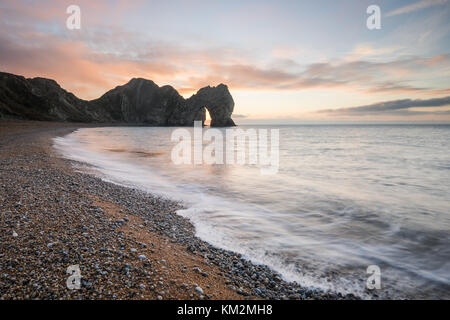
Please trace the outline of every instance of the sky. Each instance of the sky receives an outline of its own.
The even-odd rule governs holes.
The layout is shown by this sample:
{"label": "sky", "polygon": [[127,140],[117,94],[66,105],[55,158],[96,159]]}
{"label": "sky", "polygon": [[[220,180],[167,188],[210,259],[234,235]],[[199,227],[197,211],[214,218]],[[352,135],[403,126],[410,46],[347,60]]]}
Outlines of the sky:
{"label": "sky", "polygon": [[[238,123],[282,123],[340,121],[450,122],[450,0],[369,0],[322,0],[310,1],[288,0],[173,0],[157,1],[129,0],[93,1],[81,0],[59,1],[1,0],[0,5],[0,71],[31,77],[44,77],[54,79],[65,89],[84,99],[95,99],[107,91],[136,77],[151,79],[159,85],[171,84],[186,98],[207,85],[227,84],[235,101],[234,119]],[[67,7],[74,4],[81,8],[81,27],[78,31],[66,28]],[[381,29],[368,30],[366,23],[368,18],[367,7],[374,4],[381,9]]]}

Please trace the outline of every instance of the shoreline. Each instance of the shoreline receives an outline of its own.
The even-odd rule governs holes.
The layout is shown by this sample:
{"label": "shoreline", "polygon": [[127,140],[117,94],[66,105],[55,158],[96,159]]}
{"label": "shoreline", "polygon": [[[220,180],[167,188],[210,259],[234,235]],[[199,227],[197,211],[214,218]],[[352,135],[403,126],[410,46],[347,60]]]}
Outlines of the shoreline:
{"label": "shoreline", "polygon": [[[106,182],[92,175],[76,171],[73,166],[74,162],[59,157],[52,148],[52,137],[65,135],[81,127],[111,126],[107,124],[88,124],[0,120],[0,204],[2,228],[0,232],[0,299],[229,299],[355,299],[355,296],[304,288],[296,284],[283,281],[279,275],[265,266],[255,265],[236,253],[216,248],[196,237],[193,225],[175,212],[182,207],[179,203],[137,190]],[[70,290],[66,288],[67,266],[79,264],[81,271],[81,290]]]}

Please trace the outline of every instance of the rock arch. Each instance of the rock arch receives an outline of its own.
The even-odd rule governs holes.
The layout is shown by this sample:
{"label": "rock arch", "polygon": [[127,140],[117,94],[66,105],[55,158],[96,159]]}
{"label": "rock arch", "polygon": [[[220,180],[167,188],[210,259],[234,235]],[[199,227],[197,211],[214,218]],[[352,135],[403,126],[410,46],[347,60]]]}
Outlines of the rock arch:
{"label": "rock arch", "polygon": [[211,127],[222,127],[235,126],[235,124],[231,117],[234,107],[234,101],[226,85],[221,84],[216,87],[205,87],[201,89],[194,95],[185,101],[191,108],[197,111],[195,120],[199,120],[200,116],[203,121],[206,119],[206,113],[205,109],[207,109],[211,117]]}

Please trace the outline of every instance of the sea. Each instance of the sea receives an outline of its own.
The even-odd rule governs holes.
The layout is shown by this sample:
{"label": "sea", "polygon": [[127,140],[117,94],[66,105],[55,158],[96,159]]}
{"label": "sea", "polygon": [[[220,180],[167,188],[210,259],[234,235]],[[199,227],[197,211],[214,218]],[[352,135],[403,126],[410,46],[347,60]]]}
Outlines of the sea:
{"label": "sea", "polygon": [[[244,125],[237,127],[242,130],[278,130],[278,170],[272,174],[263,174],[258,163],[192,163],[176,164],[173,160],[173,150],[177,143],[172,137],[176,127],[115,127],[81,128],[66,136],[54,138],[54,148],[63,157],[77,162],[77,169],[117,184],[138,189],[184,203],[184,208],[177,213],[189,219],[195,227],[196,235],[216,247],[234,251],[256,264],[264,264],[280,274],[287,281],[296,282],[307,287],[353,294],[364,299],[378,298],[411,299],[450,299],[450,125],[418,124],[305,124],[301,125]],[[367,288],[374,266],[380,271],[378,288]],[[198,143],[204,148],[213,142],[201,139]],[[218,129],[225,138],[227,128]],[[193,128],[184,128],[193,136]]]}

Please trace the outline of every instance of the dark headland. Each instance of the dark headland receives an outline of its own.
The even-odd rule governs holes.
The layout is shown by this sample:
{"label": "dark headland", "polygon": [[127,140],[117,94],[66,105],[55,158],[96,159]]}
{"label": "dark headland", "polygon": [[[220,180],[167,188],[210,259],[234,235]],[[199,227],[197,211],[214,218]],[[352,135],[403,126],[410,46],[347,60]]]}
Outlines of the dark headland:
{"label": "dark headland", "polygon": [[124,85],[114,88],[97,99],[88,101],[80,99],[73,94],[60,87],[56,81],[44,78],[28,78],[8,73],[0,72],[0,118],[8,118],[29,120],[79,122],[96,123],[117,123],[138,124],[156,126],[193,126],[194,121],[206,121],[206,109],[211,115],[211,127],[226,127],[235,125],[231,117],[234,107],[234,101],[226,85],[222,84],[215,87],[206,86],[188,99],[183,98],[174,88],[168,85],[160,87],[152,81],[140,78],[134,78]]}

